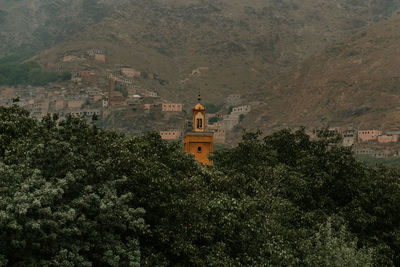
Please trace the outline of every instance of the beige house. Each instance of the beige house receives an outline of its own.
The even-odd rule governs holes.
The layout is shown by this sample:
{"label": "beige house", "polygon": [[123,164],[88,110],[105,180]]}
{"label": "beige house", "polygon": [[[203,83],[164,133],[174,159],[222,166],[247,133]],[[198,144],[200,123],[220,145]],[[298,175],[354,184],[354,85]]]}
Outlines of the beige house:
{"label": "beige house", "polygon": [[106,59],[105,55],[103,54],[95,54],[94,56],[94,60],[99,61],[105,63]]}
{"label": "beige house", "polygon": [[382,134],[382,131],[376,130],[361,130],[359,131],[358,132],[358,140],[362,142],[369,141],[373,141],[378,139],[378,136]]}
{"label": "beige house", "polygon": [[232,114],[241,115],[241,114],[245,114],[249,113],[251,109],[250,105],[246,105],[242,106],[236,107],[232,109]]}
{"label": "beige house", "polygon": [[126,76],[130,78],[136,77],[140,77],[141,76],[141,72],[139,71],[134,70],[136,69],[126,67],[122,67],[121,69],[121,73]]}
{"label": "beige house", "polygon": [[162,104],[162,111],[165,112],[178,112],[182,111],[183,105],[184,104]]}
{"label": "beige house", "polygon": [[83,99],[68,99],[67,102],[67,107],[70,108],[74,109],[77,108],[81,108],[82,106],[85,102]]}
{"label": "beige house", "polygon": [[176,140],[182,137],[182,131],[178,130],[173,130],[169,131],[160,131],[160,135],[163,140]]}
{"label": "beige house", "polygon": [[379,135],[377,140],[378,140],[379,143],[391,143],[398,142],[399,136],[400,135],[392,135],[386,134],[388,135]]}

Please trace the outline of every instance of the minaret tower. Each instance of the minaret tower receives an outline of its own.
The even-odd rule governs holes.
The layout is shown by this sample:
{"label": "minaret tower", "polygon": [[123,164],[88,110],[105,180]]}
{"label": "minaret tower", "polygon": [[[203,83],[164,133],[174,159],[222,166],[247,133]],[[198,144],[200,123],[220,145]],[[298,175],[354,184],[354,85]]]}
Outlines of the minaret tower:
{"label": "minaret tower", "polygon": [[206,127],[205,110],[204,106],[200,104],[201,99],[199,94],[198,103],[193,108],[193,127],[192,131],[186,134],[184,140],[184,148],[185,152],[189,153],[194,155],[195,159],[199,162],[208,165],[212,165],[212,161],[208,160],[208,156],[213,150],[213,132],[206,132]]}

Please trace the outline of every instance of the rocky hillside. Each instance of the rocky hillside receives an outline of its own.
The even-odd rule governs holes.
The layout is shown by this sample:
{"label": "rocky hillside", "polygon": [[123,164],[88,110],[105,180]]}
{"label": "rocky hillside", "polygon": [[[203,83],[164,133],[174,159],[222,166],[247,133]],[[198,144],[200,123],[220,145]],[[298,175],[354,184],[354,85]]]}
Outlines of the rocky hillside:
{"label": "rocky hillside", "polygon": [[[116,8],[99,22],[91,26],[44,52],[37,58],[44,63],[59,60],[60,56],[69,51],[83,51],[95,47],[106,51],[108,68],[116,64],[128,64],[140,70],[157,74],[166,82],[157,89],[162,95],[188,103],[200,89],[206,102],[220,102],[230,92],[246,93],[253,90],[294,65],[330,45],[390,15],[399,6],[398,1],[390,0],[385,1],[313,0],[290,0],[274,1],[252,0],[248,1],[228,0],[170,0],[166,1],[150,0],[137,0],[125,3],[123,8]],[[108,1],[101,4],[108,5]]]}
{"label": "rocky hillside", "polygon": [[400,124],[400,29],[400,15],[396,14],[391,18],[373,25],[367,29],[359,32],[349,39],[328,48],[295,67],[290,73],[279,77],[248,98],[254,100],[265,96],[265,102],[260,104],[253,112],[245,123],[249,127],[259,127],[265,129],[273,129],[290,126],[324,126],[329,125],[334,126],[354,123],[359,129],[376,128],[387,130],[400,130]]}

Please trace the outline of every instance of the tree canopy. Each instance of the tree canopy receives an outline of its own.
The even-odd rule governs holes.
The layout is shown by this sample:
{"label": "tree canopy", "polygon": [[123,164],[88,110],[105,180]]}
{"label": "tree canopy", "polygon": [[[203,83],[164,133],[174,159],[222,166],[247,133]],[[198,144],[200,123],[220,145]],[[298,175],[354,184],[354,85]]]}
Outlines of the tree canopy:
{"label": "tree canopy", "polygon": [[111,131],[104,130],[79,118],[68,116],[63,122],[49,115],[40,122],[30,118],[28,113],[15,106],[0,109],[0,265],[131,266],[276,266],[350,266],[399,265],[400,245],[400,191],[399,170],[382,167],[371,168],[355,160],[350,150],[336,145],[337,140],[326,132],[320,134],[319,139],[313,141],[301,130],[294,132],[285,130],[263,137],[258,133],[247,133],[237,147],[216,151],[213,156],[214,167],[201,166],[189,155],[183,152],[179,143],[163,141],[157,133],[149,133],[139,137],[130,137]]}

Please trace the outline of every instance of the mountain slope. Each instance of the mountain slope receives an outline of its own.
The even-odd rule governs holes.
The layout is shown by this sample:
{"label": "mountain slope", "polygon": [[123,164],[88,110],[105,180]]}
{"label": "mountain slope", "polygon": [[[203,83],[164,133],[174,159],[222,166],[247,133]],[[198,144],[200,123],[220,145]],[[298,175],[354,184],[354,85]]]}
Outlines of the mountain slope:
{"label": "mountain slope", "polygon": [[354,122],[359,129],[378,128],[386,130],[400,130],[400,106],[400,40],[400,15],[396,15],[391,18],[378,23],[358,33],[346,41],[333,46],[307,60],[292,70],[289,74],[281,76],[248,98],[254,100],[268,94],[270,98],[253,110],[252,120],[244,123],[249,127],[259,127],[265,129],[271,129],[289,126],[313,126],[342,125]]}
{"label": "mountain slope", "polygon": [[[66,51],[85,51],[95,46],[105,51],[107,55],[107,67],[111,68],[115,64],[127,64],[144,71],[157,74],[168,82],[156,89],[162,94],[178,101],[190,102],[200,89],[206,102],[220,102],[230,92],[244,93],[252,90],[315,53],[374,22],[389,15],[399,7],[398,1],[390,1],[306,0],[263,1],[259,0],[244,1],[234,0],[201,1],[173,0],[164,1],[148,0],[136,0],[125,4],[123,8],[116,8],[108,17],[38,56],[42,63],[58,60]],[[200,67],[208,70],[198,75],[191,75],[192,71]]]}

